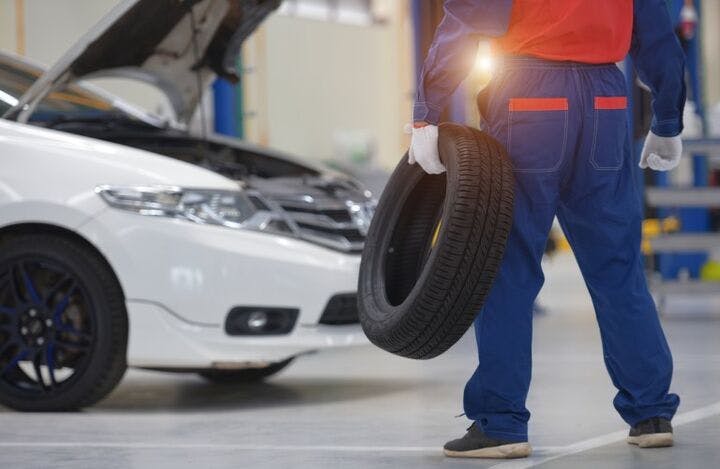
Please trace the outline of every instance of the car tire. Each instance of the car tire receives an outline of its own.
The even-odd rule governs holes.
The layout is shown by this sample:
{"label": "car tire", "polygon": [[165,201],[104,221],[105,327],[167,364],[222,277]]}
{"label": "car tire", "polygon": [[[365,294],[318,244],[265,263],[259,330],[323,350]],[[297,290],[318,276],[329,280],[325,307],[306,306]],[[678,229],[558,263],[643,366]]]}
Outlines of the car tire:
{"label": "car tire", "polygon": [[125,372],[128,332],[128,322],[123,292],[114,274],[103,258],[87,244],[62,235],[50,234],[29,234],[8,236],[0,240],[0,356],[0,404],[20,411],[70,411],[89,406],[99,401],[115,388]]}
{"label": "car tire", "polygon": [[498,142],[479,130],[453,124],[442,124],[439,130],[439,151],[447,172],[440,175],[428,175],[417,165],[409,165],[406,156],[395,169],[379,201],[367,238],[361,262],[359,285],[359,315],[364,331],[372,343],[385,350],[401,356],[418,359],[432,359],[450,348],[467,330],[481,309],[500,266],[512,221],[514,178],[511,163],[504,149]]}
{"label": "car tire", "polygon": [[287,360],[269,365],[261,368],[249,368],[237,370],[222,370],[212,369],[199,372],[199,375],[208,381],[217,384],[233,385],[236,384],[247,384],[259,382],[279,372],[288,366],[293,360],[292,358]]}

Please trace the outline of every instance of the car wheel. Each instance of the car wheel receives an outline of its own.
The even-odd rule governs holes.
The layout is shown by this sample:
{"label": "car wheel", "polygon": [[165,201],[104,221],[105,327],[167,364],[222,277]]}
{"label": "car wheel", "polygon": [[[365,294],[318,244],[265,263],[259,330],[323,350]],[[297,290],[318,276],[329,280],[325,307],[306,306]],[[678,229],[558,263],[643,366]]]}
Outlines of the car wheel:
{"label": "car wheel", "polygon": [[220,384],[245,384],[258,382],[279,372],[288,366],[293,360],[292,358],[281,362],[275,363],[265,367],[259,368],[251,368],[236,370],[206,370],[199,373],[200,376],[213,383]]}
{"label": "car wheel", "polygon": [[427,359],[437,356],[452,346],[467,330],[480,310],[499,268],[512,220],[514,178],[510,161],[500,144],[481,131],[453,124],[444,124],[440,126],[439,146],[441,158],[447,169],[444,175],[428,175],[417,165],[408,165],[406,156],[396,168],[379,201],[367,238],[361,262],[359,285],[359,310],[362,327],[372,343],[389,352],[410,358]]}
{"label": "car wheel", "polygon": [[7,238],[0,242],[0,403],[12,408],[25,411],[62,411],[78,409],[98,402],[115,387],[125,372],[128,325],[123,294],[113,273],[101,257],[83,243],[52,234],[32,234]]}

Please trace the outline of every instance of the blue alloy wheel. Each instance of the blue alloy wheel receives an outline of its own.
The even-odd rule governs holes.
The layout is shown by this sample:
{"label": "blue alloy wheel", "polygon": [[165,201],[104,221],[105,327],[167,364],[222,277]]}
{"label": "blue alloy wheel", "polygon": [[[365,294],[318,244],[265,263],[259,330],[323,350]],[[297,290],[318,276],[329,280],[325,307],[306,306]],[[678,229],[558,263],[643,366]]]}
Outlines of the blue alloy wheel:
{"label": "blue alloy wheel", "polygon": [[17,233],[10,236],[0,236],[0,403],[17,410],[34,411],[58,411],[73,410],[94,404],[114,388],[126,370],[127,320],[124,298],[116,278],[106,262],[92,247],[80,241],[56,234]]}
{"label": "blue alloy wheel", "polygon": [[87,295],[77,279],[62,266],[40,258],[25,257],[15,259],[8,263],[0,274],[0,379],[3,387],[30,394],[52,394],[69,385],[86,369],[95,344],[95,328],[92,307],[87,300]]}

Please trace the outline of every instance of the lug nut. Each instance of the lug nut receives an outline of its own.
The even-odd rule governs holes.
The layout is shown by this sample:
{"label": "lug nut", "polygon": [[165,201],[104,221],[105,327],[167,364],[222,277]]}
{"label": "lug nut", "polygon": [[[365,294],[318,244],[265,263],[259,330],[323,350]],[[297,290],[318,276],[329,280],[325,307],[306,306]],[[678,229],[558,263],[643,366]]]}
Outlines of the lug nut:
{"label": "lug nut", "polygon": [[45,341],[44,338],[40,337],[39,337],[36,342],[38,346],[39,345],[43,345]]}
{"label": "lug nut", "polygon": [[27,327],[22,327],[20,330],[20,331],[22,335],[26,335],[28,334],[28,330]]}
{"label": "lug nut", "polygon": [[37,311],[34,309],[30,309],[28,313],[30,317],[35,317],[37,315]]}
{"label": "lug nut", "polygon": [[46,319],[45,324],[48,327],[52,327],[53,325],[53,321],[50,319]]}

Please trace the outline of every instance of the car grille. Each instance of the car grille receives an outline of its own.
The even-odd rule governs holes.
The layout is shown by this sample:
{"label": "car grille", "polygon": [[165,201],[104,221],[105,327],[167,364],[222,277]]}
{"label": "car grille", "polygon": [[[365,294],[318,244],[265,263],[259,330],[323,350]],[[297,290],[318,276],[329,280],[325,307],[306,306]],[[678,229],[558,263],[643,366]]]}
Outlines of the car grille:
{"label": "car grille", "polygon": [[339,294],[332,297],[329,301],[319,321],[320,324],[331,325],[341,325],[354,324],[359,323],[357,301],[357,295],[354,293],[350,294]]}
{"label": "car grille", "polygon": [[271,198],[272,203],[283,212],[286,220],[297,237],[328,247],[346,252],[358,253],[362,251],[367,232],[374,209],[374,203],[370,201],[356,202],[331,198],[319,200],[309,196]]}

